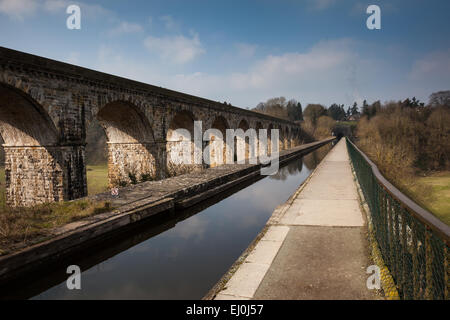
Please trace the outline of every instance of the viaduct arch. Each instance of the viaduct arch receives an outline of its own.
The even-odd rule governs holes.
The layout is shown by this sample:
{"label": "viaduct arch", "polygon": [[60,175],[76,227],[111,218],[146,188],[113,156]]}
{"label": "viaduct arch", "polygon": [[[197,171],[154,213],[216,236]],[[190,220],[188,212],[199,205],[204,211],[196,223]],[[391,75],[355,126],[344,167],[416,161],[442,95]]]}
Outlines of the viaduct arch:
{"label": "viaduct arch", "polygon": [[[205,163],[194,163],[195,150],[209,146],[210,167],[220,164],[220,157],[225,160],[232,147],[226,144],[226,129],[267,129],[270,142],[270,128],[280,128],[280,150],[290,148],[311,140],[302,134],[300,126],[296,123],[209,100],[40,57],[0,47],[0,134],[5,152],[6,192],[7,204],[13,206],[28,206],[40,203],[76,199],[87,195],[85,158],[86,128],[93,119],[97,118],[106,133],[108,150],[108,174],[110,186],[121,185],[148,180],[161,179],[208,167]],[[258,150],[250,151],[248,137],[242,141],[234,140],[245,145],[245,153],[240,156],[247,160],[253,153],[260,155],[265,150],[270,151],[270,144],[258,143]],[[215,129],[223,135],[212,135],[201,144],[196,143],[195,129],[203,136],[206,130]],[[192,164],[178,163],[181,156],[192,160]],[[223,142],[224,147],[221,151],[214,147],[219,142]],[[195,121],[202,121],[202,127],[194,128]],[[183,146],[188,146],[189,154],[182,154]]]}

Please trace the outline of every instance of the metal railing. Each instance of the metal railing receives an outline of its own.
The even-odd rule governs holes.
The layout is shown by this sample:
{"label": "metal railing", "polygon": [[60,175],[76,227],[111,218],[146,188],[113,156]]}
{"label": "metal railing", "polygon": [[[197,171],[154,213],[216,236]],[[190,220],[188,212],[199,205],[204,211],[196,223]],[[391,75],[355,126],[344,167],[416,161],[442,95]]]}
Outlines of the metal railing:
{"label": "metal railing", "polygon": [[415,203],[401,192],[382,176],[376,165],[360,150],[350,141],[346,138],[348,151],[357,177],[366,201],[370,209],[370,217],[375,237],[381,252],[382,257],[394,280],[401,299],[449,299],[449,261],[450,227],[439,220],[432,214]]}

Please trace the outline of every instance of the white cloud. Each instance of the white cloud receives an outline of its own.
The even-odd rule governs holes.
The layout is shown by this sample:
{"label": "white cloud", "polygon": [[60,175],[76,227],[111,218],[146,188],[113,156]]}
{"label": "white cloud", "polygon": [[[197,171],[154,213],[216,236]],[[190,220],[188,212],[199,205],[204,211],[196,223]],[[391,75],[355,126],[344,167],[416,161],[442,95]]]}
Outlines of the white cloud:
{"label": "white cloud", "polygon": [[30,16],[36,11],[37,7],[37,3],[32,0],[0,0],[0,12],[5,14],[14,19],[23,20],[26,16]]}
{"label": "white cloud", "polygon": [[113,12],[99,5],[91,4],[83,2],[67,0],[0,0],[0,12],[5,14],[16,20],[22,20],[27,17],[31,16],[38,12],[54,14],[64,14],[67,7],[72,4],[75,4],[80,6],[82,13],[82,17],[91,18],[96,18],[105,17],[112,18],[115,16]]}
{"label": "white cloud", "polygon": [[161,16],[160,19],[161,20],[164,22],[165,26],[166,29],[171,31],[178,30],[179,26],[177,22],[173,19],[173,17],[169,15],[164,15],[166,16]]}
{"label": "white cloud", "polygon": [[197,34],[193,34],[191,38],[180,35],[176,36],[156,37],[150,36],[145,39],[144,42],[145,47],[152,53],[158,54],[163,60],[179,64],[184,64],[194,59],[205,52]]}
{"label": "white cloud", "polygon": [[44,3],[44,9],[49,12],[55,13],[63,11],[65,11],[65,10],[69,4],[69,1],[65,0],[46,0]]}
{"label": "white cloud", "polygon": [[445,51],[441,51],[433,52],[428,54],[422,58],[417,60],[413,64],[412,69],[410,73],[410,79],[414,80],[427,79],[429,80],[434,79],[438,79],[444,81],[446,80],[447,84],[449,83],[450,75],[450,50]]}
{"label": "white cloud", "polygon": [[[259,102],[275,96],[283,96],[301,101],[303,105],[310,103],[322,103],[328,105],[335,102],[348,105],[366,99],[370,102],[380,99],[384,101],[402,99],[415,96],[423,100],[432,92],[447,89],[450,82],[449,51],[426,55],[415,63],[414,71],[409,76],[403,66],[399,66],[396,59],[383,59],[384,55],[367,55],[371,47],[367,48],[367,44],[347,39],[320,42],[305,51],[269,55],[263,58],[249,60],[248,67],[211,73],[207,72],[183,72],[183,67],[178,65],[174,70],[154,59],[148,59],[144,61],[132,61],[111,48],[103,47],[99,54],[100,70],[155,85],[219,101],[226,101],[241,107],[254,107]],[[173,56],[178,52],[177,47],[184,47],[171,38],[149,38],[151,51],[163,55],[167,55],[166,59],[170,60],[186,61],[186,58]]]}
{"label": "white cloud", "polygon": [[309,51],[305,53],[288,53],[276,56],[270,55],[256,63],[248,72],[242,73],[235,73],[230,76],[231,84],[235,89],[243,90],[251,88],[255,88],[259,89],[272,87],[284,82],[289,79],[295,78],[297,81],[301,79],[311,81],[323,73],[329,72],[345,63],[350,61],[351,53],[349,49],[350,40],[340,40],[321,43],[315,46]]}
{"label": "white cloud", "polygon": [[125,34],[136,33],[143,31],[143,29],[140,24],[125,22],[121,22],[117,27],[112,29],[109,33],[112,36],[116,36]]}
{"label": "white cloud", "polygon": [[[179,74],[164,79],[164,85],[172,89],[206,97],[214,100],[231,102],[242,107],[254,107],[256,103],[271,97],[283,95],[289,98],[298,98],[302,103],[317,102],[327,103],[338,102],[351,103],[360,97],[358,84],[363,76],[352,68],[353,65],[361,65],[368,66],[368,70],[377,66],[367,63],[354,53],[353,48],[354,42],[348,39],[342,39],[334,41],[321,42],[305,52],[296,52],[277,55],[270,55],[251,64],[247,70],[222,74],[210,74],[197,72],[190,74]],[[353,81],[347,80],[350,78],[349,72]]]}
{"label": "white cloud", "polygon": [[428,96],[432,93],[437,91],[450,89],[450,49],[442,51],[431,52],[413,62],[410,72],[408,73],[401,90],[403,97],[410,97],[414,96],[423,101],[427,101]]}

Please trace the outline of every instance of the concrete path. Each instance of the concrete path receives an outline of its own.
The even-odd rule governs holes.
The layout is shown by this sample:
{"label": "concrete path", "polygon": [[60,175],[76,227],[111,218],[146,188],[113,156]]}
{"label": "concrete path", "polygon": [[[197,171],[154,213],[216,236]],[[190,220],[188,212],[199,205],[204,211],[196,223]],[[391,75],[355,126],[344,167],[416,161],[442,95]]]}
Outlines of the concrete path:
{"label": "concrete path", "polygon": [[366,268],[373,264],[369,259],[368,241],[366,237],[367,229],[359,203],[356,187],[351,170],[345,139],[341,139],[320,164],[311,176],[290,201],[276,210],[269,221],[267,231],[215,298],[219,300],[224,299],[375,299],[379,298],[374,291],[366,288],[367,277]]}

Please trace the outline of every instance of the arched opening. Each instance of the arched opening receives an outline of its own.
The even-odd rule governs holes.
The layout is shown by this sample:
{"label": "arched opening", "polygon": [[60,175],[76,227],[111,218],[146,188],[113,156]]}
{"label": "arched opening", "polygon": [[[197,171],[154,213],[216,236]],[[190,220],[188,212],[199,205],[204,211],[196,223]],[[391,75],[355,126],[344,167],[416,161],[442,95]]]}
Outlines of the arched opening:
{"label": "arched opening", "polygon": [[[237,136],[234,140],[235,145],[234,149],[234,153],[235,161],[242,162],[247,162],[250,156],[250,137],[246,135],[245,135],[243,140]],[[243,119],[239,122],[238,129],[241,129],[244,133],[245,134],[246,133],[249,128],[249,125],[247,121]]]}
{"label": "arched opening", "polygon": [[106,135],[107,143],[108,175],[108,187],[122,186],[157,179],[157,168],[154,154],[156,154],[154,139],[150,123],[144,114],[135,106],[129,102],[121,101],[115,101],[107,104],[101,108],[97,114],[97,118]]}
{"label": "arched opening", "polygon": [[[167,132],[166,141],[167,163],[167,176],[174,176],[197,170],[201,170],[202,168],[201,154],[202,148],[201,144],[199,145],[194,142],[194,117],[191,112],[185,111],[181,111],[176,113],[171,121]],[[196,150],[200,157],[196,157]]]}
{"label": "arched opening", "polygon": [[87,123],[86,132],[86,174],[88,195],[96,194],[107,191],[109,186],[108,175],[108,157],[107,138],[104,130],[96,117],[93,117],[91,121]]}
{"label": "arched opening", "polygon": [[284,150],[284,146],[285,146],[284,142],[284,138],[285,134],[284,131],[280,125],[277,125],[276,127],[279,131],[278,130],[279,134],[278,147],[278,151]]}
{"label": "arched opening", "polygon": [[259,131],[263,129],[263,126],[261,122],[257,122],[256,125],[256,132],[258,139],[258,148],[257,155],[259,156],[264,155],[267,149],[267,147],[266,145],[261,138],[261,136],[262,132]]}
{"label": "arched opening", "polygon": [[212,133],[205,138],[209,141],[209,161],[210,167],[215,167],[226,163],[227,156],[227,152],[229,152],[229,149],[226,144],[226,129],[229,129],[228,123],[224,117],[220,116],[215,118],[214,122],[212,124],[211,129],[216,129],[222,134],[220,135]]}
{"label": "arched opening", "polygon": [[[8,206],[29,206],[41,203],[72,199],[85,193],[85,181],[75,181],[78,173],[75,167],[81,166],[83,171],[83,163],[78,163],[75,161],[82,161],[82,157],[77,159],[71,154],[72,148],[68,147],[63,150],[58,144],[58,137],[57,130],[47,113],[39,104],[30,97],[22,92],[7,85],[0,84],[0,134],[3,141],[5,182],[5,201]],[[82,170],[80,179],[84,179]]]}
{"label": "arched opening", "polygon": [[268,127],[267,132],[267,155],[271,155],[272,151],[272,132],[273,126],[271,123]]}
{"label": "arched opening", "polygon": [[284,148],[287,150],[291,148],[290,133],[289,127],[287,127],[285,128],[284,139]]}
{"label": "arched opening", "polygon": [[305,136],[303,131],[299,128],[297,128],[296,140],[296,144],[298,145],[302,145],[303,144],[305,140]]}
{"label": "arched opening", "polygon": [[298,145],[297,142],[298,131],[295,127],[292,131],[291,137],[290,139],[291,143],[291,147],[296,147]]}

